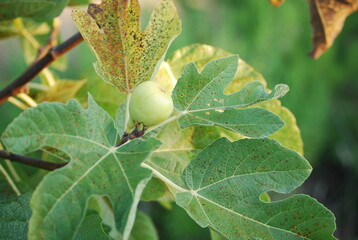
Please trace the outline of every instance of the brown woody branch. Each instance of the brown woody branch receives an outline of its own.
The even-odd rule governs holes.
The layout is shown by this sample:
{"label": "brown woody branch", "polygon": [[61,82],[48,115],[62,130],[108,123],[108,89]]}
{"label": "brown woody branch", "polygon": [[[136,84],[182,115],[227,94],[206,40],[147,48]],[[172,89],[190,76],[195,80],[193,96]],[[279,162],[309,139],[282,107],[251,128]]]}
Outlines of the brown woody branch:
{"label": "brown woody branch", "polygon": [[45,68],[54,61],[77,45],[83,41],[83,39],[80,33],[77,33],[71,37],[61,44],[51,48],[48,51],[44,56],[40,58],[27,69],[23,74],[2,90],[0,92],[0,105],[4,102],[10,97],[15,95],[21,91],[23,87],[35,77]]}
{"label": "brown woody branch", "polygon": [[5,159],[7,159],[11,161],[20,163],[38,168],[47,170],[51,171],[62,167],[66,165],[68,163],[53,163],[44,161],[34,158],[26,156],[18,155],[4,150],[0,150],[0,158]]}

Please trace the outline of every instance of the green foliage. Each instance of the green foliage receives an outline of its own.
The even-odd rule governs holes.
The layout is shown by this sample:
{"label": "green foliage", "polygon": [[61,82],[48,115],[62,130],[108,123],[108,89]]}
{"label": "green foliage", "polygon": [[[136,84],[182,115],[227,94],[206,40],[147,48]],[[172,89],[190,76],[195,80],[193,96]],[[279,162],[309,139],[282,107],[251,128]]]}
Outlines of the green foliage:
{"label": "green foliage", "polygon": [[27,235],[28,227],[28,223],[30,219],[31,215],[31,210],[29,206],[29,202],[30,200],[31,194],[26,194],[18,197],[14,199],[4,201],[0,201],[0,217],[1,215],[0,224],[0,239],[6,239],[21,240],[26,239]]}
{"label": "green foliage", "polygon": [[231,143],[225,139],[219,139],[195,157],[184,171],[182,178],[188,187],[185,191],[179,191],[176,196],[176,202],[185,209],[196,222],[203,227],[209,226],[230,239],[249,239],[253,238],[272,239],[334,239],[332,235],[334,228],[334,216],[315,200],[305,195],[297,195],[279,202],[268,203],[262,202],[259,198],[260,194],[271,190],[282,193],[288,193],[302,184],[311,172],[311,167],[306,160],[295,152],[279,145],[276,141],[268,139],[246,139]]}
{"label": "green foliage", "polygon": [[265,137],[275,132],[284,125],[282,120],[276,115],[262,109],[255,109],[237,110],[233,108],[245,107],[266,100],[282,97],[288,90],[287,86],[283,85],[277,85],[274,91],[269,94],[265,90],[264,86],[258,81],[252,81],[239,91],[230,95],[224,94],[224,89],[232,80],[236,73],[238,61],[238,57],[234,56],[210,62],[199,75],[194,64],[189,64],[185,69],[173,93],[175,107],[184,115],[179,120],[181,127],[185,127],[194,125],[215,126],[220,126],[243,135],[251,137]]}
{"label": "green foliage", "polygon": [[142,212],[138,211],[137,214],[135,222],[133,228],[133,232],[129,239],[132,240],[140,240],[144,239],[149,240],[157,240],[159,239],[158,234],[152,221],[150,217]]}
{"label": "green foliage", "polygon": [[[137,0],[129,1],[104,0],[100,5],[90,5],[88,13],[77,9],[72,13],[78,28],[98,60],[94,65],[98,75],[112,86],[90,80],[86,82],[57,81],[55,85],[36,95],[38,101],[64,101],[76,95],[85,106],[85,91],[93,92],[100,103],[108,105],[105,110],[89,95],[87,109],[73,99],[66,104],[45,102],[24,111],[2,133],[1,140],[7,150],[20,154],[43,151],[53,155],[60,161],[66,161],[67,165],[46,175],[33,192],[30,204],[32,212],[28,235],[28,239],[158,239],[158,234],[149,216],[136,211],[139,201],[157,201],[168,207],[175,200],[199,226],[211,228],[213,239],[334,239],[335,219],[331,212],[315,200],[306,195],[293,195],[280,201],[270,201],[269,191],[288,194],[303,184],[311,172],[311,166],[303,156],[300,134],[293,115],[277,100],[287,94],[288,88],[285,84],[277,84],[273,90],[267,89],[265,78],[237,56],[220,49],[205,45],[194,45],[179,49],[169,61],[161,63],[170,43],[181,32],[181,24],[174,5],[170,0],[162,0],[155,9],[145,31],[141,31],[139,25],[140,10]],[[132,136],[125,140],[127,129],[139,126],[131,126],[128,104],[133,88],[142,82],[151,80],[158,83],[172,94],[175,110],[169,118],[159,124],[143,129],[144,137]],[[22,228],[27,229],[28,216],[20,216]],[[25,201],[22,208],[29,214],[29,208]],[[0,208],[7,209],[11,202],[6,202]],[[116,114],[115,121],[110,117]]]}
{"label": "green foliage", "polygon": [[[47,147],[55,148],[71,156],[71,162],[65,167],[57,171],[48,174],[33,194],[31,205],[33,212],[29,232],[29,239],[72,238],[76,233],[76,229],[81,223],[85,212],[88,199],[93,195],[108,195],[112,202],[116,217],[121,217],[122,221],[118,219],[117,226],[124,235],[128,235],[132,224],[131,220],[143,189],[150,176],[151,172],[138,166],[159,143],[157,140],[151,139],[146,141],[138,140],[132,141],[123,147],[115,148],[117,136],[113,121],[109,115],[95,103],[90,96],[88,110],[83,109],[74,99],[66,105],[55,103],[45,103],[23,113],[6,129],[2,136],[2,140],[7,149],[16,153],[24,153]],[[54,190],[53,183],[61,183]],[[67,216],[59,218],[59,214]],[[124,216],[128,216],[129,221]]]}
{"label": "green foliage", "polygon": [[0,0],[0,21],[13,19],[18,17],[35,18],[52,18],[57,16],[61,13],[63,9],[67,4],[68,0],[35,0],[37,1],[31,0]]}

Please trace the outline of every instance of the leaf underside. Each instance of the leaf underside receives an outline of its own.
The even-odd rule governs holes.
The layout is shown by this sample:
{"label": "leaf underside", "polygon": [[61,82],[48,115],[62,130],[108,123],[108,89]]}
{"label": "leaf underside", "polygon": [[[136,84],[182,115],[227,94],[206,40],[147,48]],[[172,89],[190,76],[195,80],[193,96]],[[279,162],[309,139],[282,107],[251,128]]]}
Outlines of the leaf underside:
{"label": "leaf underside", "polygon": [[115,149],[117,132],[114,126],[114,120],[89,97],[89,105],[88,109],[83,109],[77,101],[71,100],[67,105],[56,103],[44,103],[37,107],[24,112],[10,124],[3,134],[1,139],[7,149],[13,152],[23,154],[47,147],[54,148],[67,154],[72,160],[64,167],[48,174],[36,189],[31,200],[32,216],[29,229],[29,239],[70,239],[75,236],[84,217],[88,199],[94,195],[104,195],[109,197],[115,213],[117,227],[122,234],[128,237],[134,220],[135,210],[140,198],[140,194],[151,175],[151,172],[140,167],[140,163],[146,159],[150,152],[159,146],[160,142],[154,139],[144,140],[137,139]]}
{"label": "leaf underside", "polygon": [[335,227],[333,214],[315,200],[306,195],[295,195],[284,200],[270,203],[264,202],[259,199],[260,194],[269,191],[275,191],[281,193],[288,193],[301,185],[311,172],[311,168],[308,162],[301,156],[295,152],[279,145],[277,141],[270,139],[246,139],[231,143],[226,139],[219,139],[195,157],[184,171],[182,179],[187,185],[188,191],[177,193],[176,198],[177,204],[184,208],[187,212],[197,223],[203,227],[209,226],[230,239],[335,239],[332,235]]}
{"label": "leaf underside", "polygon": [[264,85],[259,81],[253,81],[244,86],[241,90],[231,94],[225,94],[224,90],[232,81],[237,71],[239,60],[237,56],[232,56],[210,61],[199,75],[195,63],[191,63],[186,67],[173,92],[173,99],[175,108],[181,112],[183,116],[178,120],[182,128],[189,126],[199,125],[206,126],[219,126],[249,137],[264,137],[270,135],[280,129],[284,124],[280,117],[264,109],[235,109],[250,106],[263,101],[279,98],[285,95],[288,90],[288,86],[281,84],[276,86],[274,91],[268,93],[265,89]]}
{"label": "leaf underside", "polygon": [[[166,71],[170,74],[162,74],[162,76],[169,75],[179,78],[185,67],[189,62],[194,62],[198,70],[202,72],[204,68],[209,61],[234,55],[219,48],[203,44],[195,44],[181,48],[176,51],[171,59],[168,60]],[[255,105],[253,106],[268,110],[279,116],[285,123],[285,125],[269,137],[279,140],[280,143],[289,148],[297,151],[303,155],[303,143],[300,135],[300,131],[296,123],[295,117],[293,115],[288,109],[282,106],[280,100],[276,99],[272,99]],[[241,59],[239,59],[236,73],[233,80],[229,84],[224,91],[225,94],[229,95],[239,91],[247,84],[253,81],[260,81],[266,87],[266,82],[262,75],[256,71],[249,65]],[[215,139],[221,136],[229,137],[226,133],[229,131],[223,132],[221,128],[212,128],[206,127],[204,131],[214,136],[218,136]],[[249,133],[240,134],[231,132],[229,138],[236,141]],[[206,142],[207,137],[201,135],[196,138],[201,142]],[[202,121],[203,125],[214,125],[209,121]],[[166,80],[170,83],[171,79]],[[198,134],[195,132],[194,137]],[[264,135],[269,134],[264,132]],[[291,136],[288,138],[288,134]]]}

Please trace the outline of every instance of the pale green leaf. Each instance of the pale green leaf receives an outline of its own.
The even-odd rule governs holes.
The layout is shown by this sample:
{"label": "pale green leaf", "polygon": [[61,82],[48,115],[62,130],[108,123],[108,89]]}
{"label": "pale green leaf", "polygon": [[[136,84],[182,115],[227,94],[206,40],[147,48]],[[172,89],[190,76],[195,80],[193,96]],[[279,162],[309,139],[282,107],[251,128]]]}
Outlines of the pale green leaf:
{"label": "pale green leaf", "polygon": [[129,239],[132,240],[158,240],[159,238],[157,231],[150,217],[144,213],[139,211],[137,213],[135,222],[132,231],[131,235]]}
{"label": "pale green leaf", "polygon": [[333,214],[315,200],[306,195],[295,195],[283,200],[269,203],[261,201],[259,197],[263,192],[272,191],[283,193],[289,193],[301,185],[311,172],[311,167],[305,159],[294,151],[281,146],[277,141],[270,139],[245,139],[230,143],[227,139],[223,138],[218,140],[196,156],[186,168],[182,177],[187,186],[187,190],[183,188],[177,187],[176,201],[200,226],[205,227],[209,226],[229,239],[270,239],[274,240],[281,239],[335,239],[332,235],[335,227]]}
{"label": "pale green leaf", "polygon": [[[201,72],[209,61],[216,59],[233,55],[227,51],[207,45],[201,44],[189,45],[178,50],[174,53],[172,58],[168,60],[169,67],[165,69],[177,78],[179,78],[185,67],[189,62],[194,62],[199,72]],[[300,131],[297,125],[296,120],[292,113],[286,108],[282,106],[280,100],[274,99],[253,106],[266,109],[280,116],[285,123],[285,126],[280,129],[270,137],[280,141],[280,143],[287,147],[295,150],[302,154],[303,152],[303,143],[301,138]],[[248,83],[252,81],[259,81],[266,87],[266,82],[262,75],[256,71],[242,59],[239,59],[237,71],[233,80],[224,90],[224,94],[232,94],[240,90]],[[232,140],[237,140],[244,137],[240,134],[227,131],[221,128],[211,128],[205,127],[205,130],[201,131],[207,135],[210,133],[210,137],[208,136],[202,138],[197,136],[197,133],[193,134],[195,142],[201,142],[200,147],[202,149],[219,137],[227,137]]]}
{"label": "pale green leaf", "polygon": [[199,72],[201,72],[207,63],[213,60],[220,58],[231,56],[234,55],[224,50],[209,45],[201,44],[195,44],[186,46],[175,51],[172,57],[167,61],[173,74],[176,78],[180,77],[184,69],[190,62],[194,62]]}
{"label": "pale green leaf", "polygon": [[140,20],[140,8],[137,0],[124,1],[114,0],[103,0],[100,5],[93,4],[89,6],[88,13],[80,10],[74,10],[73,13],[74,20],[82,35],[96,56],[98,61],[95,65],[95,69],[102,79],[117,87],[124,92],[131,92],[134,87],[140,83],[151,79],[159,67],[162,59],[170,43],[181,31],[181,23],[172,0],[162,0],[155,9],[147,26],[145,31],[141,31],[139,22]]}
{"label": "pale green leaf", "polygon": [[76,95],[81,88],[85,85],[86,81],[85,79],[83,80],[76,80],[78,81],[68,80],[63,79],[61,80],[56,80],[55,85],[50,87],[49,88],[48,90],[40,92],[40,93],[36,95],[35,100],[39,103],[47,101],[48,102],[58,102],[65,103]]}
{"label": "pale green leaf", "polygon": [[273,112],[281,117],[285,123],[283,127],[272,135],[269,137],[277,140],[284,146],[297,151],[298,152],[303,155],[303,142],[301,137],[300,130],[297,125],[296,119],[290,110],[282,106],[279,100],[274,99],[269,101],[258,104],[258,106]]}
{"label": "pale green leaf", "polygon": [[6,148],[15,153],[23,154],[47,147],[56,148],[71,157],[71,161],[64,167],[48,174],[38,186],[31,200],[33,215],[30,222],[29,239],[71,239],[76,233],[84,217],[86,210],[86,205],[90,197],[94,195],[104,195],[109,197],[115,213],[117,227],[122,234],[124,239],[128,238],[134,220],[137,205],[140,199],[140,195],[151,175],[150,171],[140,167],[140,163],[145,160],[152,151],[159,146],[160,142],[154,139],[142,140],[136,139],[116,148],[117,134],[113,119],[89,97],[89,105],[87,109],[83,109],[78,102],[72,100],[66,105],[58,103],[43,103],[34,108],[25,111],[8,126],[1,138]]}
{"label": "pale green leaf", "polygon": [[220,126],[250,137],[264,137],[275,132],[285,124],[277,115],[262,109],[250,109],[236,110],[235,108],[250,106],[259,102],[284,96],[288,90],[288,86],[281,84],[276,86],[274,91],[268,93],[262,83],[258,81],[249,82],[244,88],[239,91],[229,95],[225,94],[224,90],[228,84],[232,81],[238,67],[238,56],[233,56],[209,62],[199,75],[195,64],[191,63],[186,67],[173,92],[174,105],[183,115],[179,120],[181,127],[197,125],[212,126]]}
{"label": "pale green leaf", "polygon": [[169,179],[178,183],[179,185],[184,186],[184,183],[181,183],[181,175],[183,171],[193,157],[198,151],[192,145],[191,141],[193,130],[192,128],[180,129],[177,121],[173,121],[165,126],[161,131],[157,138],[164,144],[154,151],[150,158],[144,162],[143,166],[148,168],[154,171],[158,174],[162,175]]}
{"label": "pale green leaf", "polygon": [[31,210],[29,204],[31,194],[25,194],[19,196],[14,199],[3,201],[0,202],[0,230],[1,228],[0,235],[0,239],[22,240],[27,238],[28,225],[31,215]]}
{"label": "pale green leaf", "polygon": [[[41,23],[35,21],[31,19],[22,19],[23,24],[27,31],[32,35],[39,35],[48,33],[50,30],[49,24],[45,23],[41,22]],[[5,38],[17,36],[20,36],[21,34],[20,30],[18,26],[15,21],[17,20],[8,20],[6,21],[0,21],[0,39]]]}
{"label": "pale green leaf", "polygon": [[116,126],[118,133],[119,136],[123,136],[124,133],[126,129],[126,118],[127,114],[126,113],[128,112],[127,105],[128,102],[127,101],[123,103],[118,107],[116,114],[116,118],[115,120]]}
{"label": "pale green leaf", "polygon": [[227,238],[220,234],[221,233],[216,232],[211,229],[210,228],[210,232],[211,240],[227,240]]}
{"label": "pale green leaf", "polygon": [[151,201],[156,200],[162,197],[166,194],[167,189],[165,185],[162,181],[155,177],[153,177],[147,184],[142,194],[141,199],[143,201]]}
{"label": "pale green leaf", "polygon": [[92,69],[86,76],[87,80],[85,84],[79,91],[76,95],[76,99],[78,99],[83,105],[87,105],[87,98],[89,91],[98,104],[103,108],[114,118],[116,115],[117,110],[119,106],[125,99],[125,94],[119,92],[117,89],[101,80],[95,73]]}
{"label": "pale green leaf", "polygon": [[73,238],[75,240],[86,240],[90,239],[103,240],[109,240],[111,239],[105,232],[102,225],[102,220],[101,218],[96,212],[92,211],[88,211],[83,221],[76,234]]}

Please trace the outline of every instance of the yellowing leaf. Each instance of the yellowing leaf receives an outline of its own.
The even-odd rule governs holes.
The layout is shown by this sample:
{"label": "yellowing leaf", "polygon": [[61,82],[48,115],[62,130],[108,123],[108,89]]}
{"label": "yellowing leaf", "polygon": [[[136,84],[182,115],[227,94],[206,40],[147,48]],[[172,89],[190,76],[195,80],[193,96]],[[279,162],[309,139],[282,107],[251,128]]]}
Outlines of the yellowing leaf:
{"label": "yellowing leaf", "polygon": [[[175,52],[173,56],[168,62],[170,67],[168,68],[177,79],[181,74],[185,66],[190,62],[194,62],[199,72],[201,72],[209,61],[220,58],[232,55],[232,54],[221,49],[207,45],[195,44],[180,49]],[[285,126],[269,137],[280,141],[281,144],[289,148],[293,149],[302,154],[303,152],[303,143],[301,138],[300,131],[298,127],[294,116],[288,109],[282,106],[280,100],[274,99],[253,106],[258,107],[271,111],[281,117],[285,121]],[[247,84],[253,81],[259,81],[266,87],[267,83],[263,76],[243,60],[239,59],[237,70],[233,80],[225,89],[224,94],[231,94],[239,91]],[[219,128],[195,127],[195,137],[200,131],[199,137],[194,139],[195,146],[199,148],[203,148],[219,137],[225,137],[233,141],[238,140],[244,137],[243,135],[226,130],[222,128]],[[288,133],[290,137],[287,138]]]}
{"label": "yellowing leaf", "polygon": [[137,0],[127,0],[123,1],[115,0],[103,0],[101,4],[93,4],[89,5],[88,12],[77,10],[73,11],[74,20],[82,35],[96,56],[98,61],[94,64],[97,73],[104,80],[117,87],[121,92],[131,92],[134,87],[140,83],[151,79],[159,67],[162,59],[170,43],[181,31],[181,23],[172,0],[162,0],[155,9],[147,26],[144,32],[140,30],[140,7]]}
{"label": "yellowing leaf", "polygon": [[55,85],[51,87],[46,91],[39,93],[36,97],[36,101],[38,102],[42,102],[46,101],[51,102],[55,102],[53,101],[65,103],[70,99],[74,97],[81,88],[86,82],[86,80],[75,81],[65,80],[58,80]]}
{"label": "yellowing leaf", "polygon": [[341,31],[344,25],[345,20],[349,15],[358,10],[358,0],[344,0],[346,1],[338,0],[310,0],[311,23],[314,31],[313,36],[313,49],[311,55],[314,59],[318,58],[331,47],[335,39]]}

